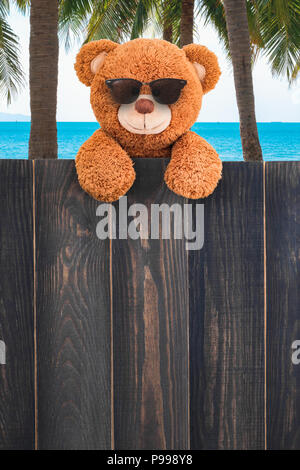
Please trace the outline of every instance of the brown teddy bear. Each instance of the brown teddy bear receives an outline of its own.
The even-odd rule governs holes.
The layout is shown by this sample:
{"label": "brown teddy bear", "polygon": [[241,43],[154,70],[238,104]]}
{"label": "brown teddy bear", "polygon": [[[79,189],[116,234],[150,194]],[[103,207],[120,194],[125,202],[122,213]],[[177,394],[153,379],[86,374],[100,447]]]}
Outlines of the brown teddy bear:
{"label": "brown teddy bear", "polygon": [[221,176],[222,164],[215,150],[200,136],[189,130],[196,120],[201,107],[203,95],[215,87],[220,75],[220,71],[216,56],[204,46],[193,44],[185,46],[181,49],[167,41],[154,39],[136,39],[120,45],[109,40],[102,40],[91,42],[83,46],[77,56],[75,66],[78,77],[84,84],[91,87],[91,104],[95,115],[101,126],[81,147],[76,158],[76,167],[80,184],[84,190],[97,200],[110,202],[118,199],[128,191],[135,179],[132,157],[171,157],[164,178],[169,189],[182,196],[194,199],[206,197],[213,192]]}

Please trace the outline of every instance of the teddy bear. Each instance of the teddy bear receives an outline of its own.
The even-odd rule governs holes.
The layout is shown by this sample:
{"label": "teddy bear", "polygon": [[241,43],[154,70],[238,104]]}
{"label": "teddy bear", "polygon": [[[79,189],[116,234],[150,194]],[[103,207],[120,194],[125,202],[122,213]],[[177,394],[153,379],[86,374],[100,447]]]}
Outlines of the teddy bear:
{"label": "teddy bear", "polygon": [[211,194],[217,186],[222,170],[222,163],[213,147],[190,129],[196,120],[201,108],[203,95],[214,88],[219,79],[220,73],[217,57],[204,46],[195,44],[186,45],[181,49],[175,45],[164,40],[139,38],[123,44],[118,44],[106,39],[90,42],[83,46],[76,57],[75,70],[80,81],[91,88],[90,99],[93,111],[100,127],[81,147],[76,157],[76,169],[81,187],[95,199],[106,202],[116,201],[128,191],[135,181],[134,163],[131,157],[148,158],[166,157],[170,158],[164,177],[165,182],[169,189],[180,196],[193,199],[204,198]]}

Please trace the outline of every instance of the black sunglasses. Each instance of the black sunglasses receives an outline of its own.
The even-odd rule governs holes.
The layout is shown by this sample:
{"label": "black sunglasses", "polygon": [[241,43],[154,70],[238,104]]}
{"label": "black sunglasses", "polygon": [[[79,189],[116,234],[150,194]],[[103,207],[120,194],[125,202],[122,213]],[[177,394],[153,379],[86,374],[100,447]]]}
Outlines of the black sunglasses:
{"label": "black sunglasses", "polygon": [[104,81],[110,90],[113,100],[120,104],[126,104],[133,103],[138,98],[142,85],[149,85],[154,99],[159,103],[169,105],[175,103],[179,98],[182,89],[188,81],[174,78],[164,78],[155,80],[148,83],[141,82],[137,80],[128,78],[121,78],[117,79],[112,79]]}

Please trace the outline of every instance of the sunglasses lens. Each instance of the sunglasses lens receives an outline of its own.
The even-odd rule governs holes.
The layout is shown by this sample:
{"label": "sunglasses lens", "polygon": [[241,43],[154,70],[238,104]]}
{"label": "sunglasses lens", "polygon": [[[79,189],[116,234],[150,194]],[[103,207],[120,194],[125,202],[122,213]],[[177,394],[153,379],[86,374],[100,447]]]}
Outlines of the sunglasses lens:
{"label": "sunglasses lens", "polygon": [[188,83],[184,80],[178,79],[166,78],[164,79],[159,79],[154,81],[150,84],[153,97],[158,103],[163,104],[173,104],[179,99],[182,88]]}
{"label": "sunglasses lens", "polygon": [[142,84],[136,80],[132,79],[114,79],[112,80],[106,80],[106,85],[109,87],[113,100],[120,104],[127,104],[131,103],[135,101],[139,95]]}

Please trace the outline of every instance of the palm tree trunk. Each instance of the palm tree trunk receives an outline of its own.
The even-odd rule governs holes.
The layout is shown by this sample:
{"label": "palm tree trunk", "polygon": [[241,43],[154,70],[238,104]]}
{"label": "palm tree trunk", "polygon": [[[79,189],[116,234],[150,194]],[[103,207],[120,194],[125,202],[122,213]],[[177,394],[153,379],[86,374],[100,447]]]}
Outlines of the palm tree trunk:
{"label": "palm tree trunk", "polygon": [[30,25],[30,93],[31,119],[31,128],[29,144],[29,159],[53,159],[57,158],[57,130],[56,119],[57,97],[58,69],[58,0],[31,0]]}
{"label": "palm tree trunk", "polygon": [[251,161],[262,161],[262,153],[259,140],[255,112],[255,105],[251,64],[250,41],[246,5],[246,0],[224,0],[224,4],[230,51],[232,59],[235,85],[237,101],[240,119],[240,130],[244,160]]}
{"label": "palm tree trunk", "polygon": [[172,26],[173,25],[169,25],[165,23],[164,22],[163,29],[163,39],[167,41],[172,42],[173,31]]}
{"label": "palm tree trunk", "polygon": [[163,5],[162,3],[163,29],[163,39],[172,43],[173,35],[173,27],[170,21],[169,14],[168,16],[169,10],[169,1],[171,0],[164,0]]}
{"label": "palm tree trunk", "polygon": [[180,48],[188,44],[193,43],[193,37],[194,15],[194,0],[182,0],[181,11],[180,37]]}

